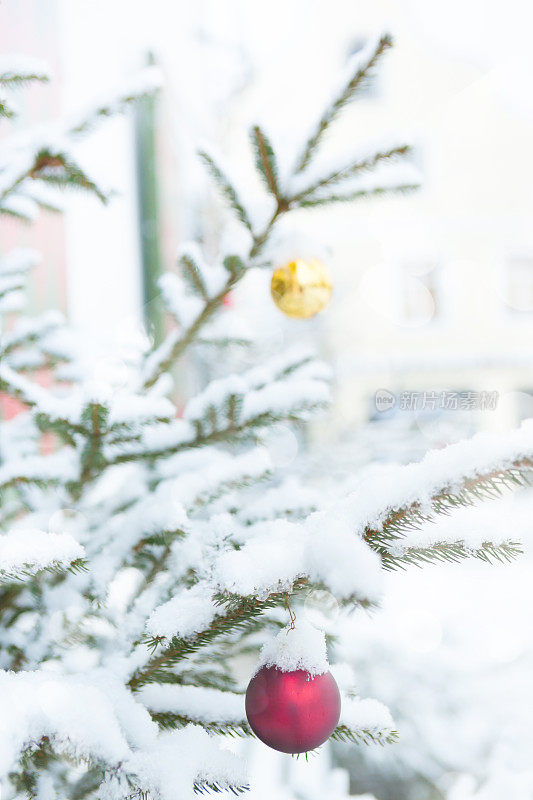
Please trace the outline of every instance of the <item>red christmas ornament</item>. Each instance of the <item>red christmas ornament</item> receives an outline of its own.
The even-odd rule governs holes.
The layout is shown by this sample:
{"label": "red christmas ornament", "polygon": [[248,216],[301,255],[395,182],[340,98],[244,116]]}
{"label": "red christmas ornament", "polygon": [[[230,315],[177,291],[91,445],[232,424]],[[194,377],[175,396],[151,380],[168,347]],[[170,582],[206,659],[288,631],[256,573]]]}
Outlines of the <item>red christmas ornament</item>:
{"label": "red christmas ornament", "polygon": [[249,724],[258,738],[272,748],[281,752],[294,754],[309,751],[323,744],[330,736],[339,721],[341,705],[340,695],[337,683],[329,671],[314,676],[302,669],[284,672],[273,666],[262,666],[249,683],[246,694],[246,712]]}

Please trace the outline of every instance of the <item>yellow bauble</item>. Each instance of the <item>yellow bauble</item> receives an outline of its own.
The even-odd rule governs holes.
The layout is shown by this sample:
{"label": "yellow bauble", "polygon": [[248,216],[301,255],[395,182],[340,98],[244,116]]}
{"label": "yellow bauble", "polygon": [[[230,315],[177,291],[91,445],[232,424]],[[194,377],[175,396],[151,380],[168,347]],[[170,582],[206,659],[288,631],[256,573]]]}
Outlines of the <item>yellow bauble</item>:
{"label": "yellow bauble", "polygon": [[321,311],[329,302],[332,290],[331,280],[325,267],[317,258],[306,261],[300,258],[274,270],[271,283],[271,293],[275,303],[281,311],[290,317],[302,319],[309,318]]}

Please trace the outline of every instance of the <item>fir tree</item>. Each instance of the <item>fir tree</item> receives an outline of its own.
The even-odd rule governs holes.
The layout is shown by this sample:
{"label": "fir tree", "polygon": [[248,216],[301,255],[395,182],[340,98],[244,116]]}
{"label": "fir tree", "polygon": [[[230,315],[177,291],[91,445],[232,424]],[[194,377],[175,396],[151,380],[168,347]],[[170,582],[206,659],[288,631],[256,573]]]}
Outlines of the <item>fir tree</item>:
{"label": "fir tree", "polygon": [[[392,40],[386,35],[358,55],[350,74],[305,141],[290,176],[283,175],[266,131],[254,126],[250,135],[255,162],[271,204],[270,218],[259,228],[227,173],[208,152],[201,155],[248,239],[247,252],[222,252],[216,264],[207,264],[196,245],[183,248],[177,271],[166,272],[161,281],[162,296],[173,324],[162,344],[129,356],[127,385],[107,391],[87,379],[73,336],[57,314],[9,322],[23,308],[25,284],[35,256],[24,250],[6,254],[0,263],[0,310],[4,317],[0,353],[0,390],[24,403],[26,411],[0,427],[0,704],[0,771],[6,796],[49,798],[172,798],[225,789],[240,793],[248,783],[240,760],[218,745],[218,737],[252,735],[244,715],[243,696],[231,670],[231,659],[254,650],[276,632],[312,588],[327,589],[345,606],[379,604],[382,571],[440,560],[508,560],[520,550],[504,531],[477,543],[438,522],[442,515],[524,483],[532,464],[533,431],[529,425],[506,437],[483,435],[428,455],[420,464],[387,468],[362,482],[354,494],[335,502],[276,477],[261,441],[272,423],[303,423],[329,402],[327,371],[307,353],[288,351],[254,368],[210,382],[188,402],[181,418],[171,400],[171,374],[187,351],[206,342],[224,346],[232,341],[224,299],[250,269],[269,266],[269,243],[279,220],[291,211],[417,188],[412,171],[397,172],[398,163],[408,159],[410,148],[400,144],[365,154],[320,173],[317,157],[329,127],[356,96]],[[0,213],[32,218],[37,206],[56,207],[50,187],[76,187],[105,196],[70,154],[71,139],[86,132],[98,117],[105,117],[146,90],[142,85],[81,119],[12,135],[0,145]],[[386,707],[346,694],[334,738],[358,744],[394,742],[394,724]],[[1,114],[11,117],[10,88],[47,77],[40,66],[17,61],[1,68]],[[44,367],[55,377],[50,388],[39,387],[33,374]],[[39,446],[44,431],[57,443],[52,453],[43,456]],[[115,602],[113,588],[120,587],[121,603]]]}

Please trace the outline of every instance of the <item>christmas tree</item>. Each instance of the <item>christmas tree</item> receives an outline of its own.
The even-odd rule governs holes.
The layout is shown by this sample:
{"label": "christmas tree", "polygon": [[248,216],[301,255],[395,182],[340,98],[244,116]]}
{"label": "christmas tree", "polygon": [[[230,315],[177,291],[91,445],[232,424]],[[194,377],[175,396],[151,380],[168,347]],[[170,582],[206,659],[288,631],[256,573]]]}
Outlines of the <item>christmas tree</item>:
{"label": "christmas tree", "polygon": [[[5,254],[0,265],[0,309],[3,319],[0,359],[0,390],[21,402],[25,411],[0,426],[0,619],[1,779],[6,796],[49,798],[185,798],[198,792],[246,790],[248,779],[242,762],[222,745],[224,737],[257,735],[284,752],[304,752],[330,736],[360,746],[370,743],[393,744],[397,734],[389,711],[376,700],[354,697],[336,672],[342,695],[329,671],[324,635],[305,622],[299,606],[312,589],[326,590],[345,606],[377,607],[383,571],[445,560],[508,560],[520,552],[519,544],[500,529],[480,537],[441,521],[450,512],[524,483],[532,462],[533,430],[529,424],[503,438],[486,434],[426,455],[421,463],[384,468],[367,476],[348,497],[332,499],[275,474],[262,441],[273,423],[303,423],[328,404],[328,371],[307,352],[284,352],[245,371],[212,380],[188,401],[181,416],[172,400],[172,377],[185,354],[207,344],[220,349],[233,343],[232,309],[223,301],[251,269],[273,267],[269,248],[279,220],[293,211],[415,189],[418,181],[406,162],[411,148],[402,144],[364,151],[334,167],[325,167],[320,152],[329,128],[364,85],[392,41],[385,35],[360,52],[287,173],[263,128],[251,129],[251,146],[271,211],[261,222],[243,202],[229,174],[209,152],[201,155],[244,234],[211,265],[195,244],[182,248],[177,269],[164,274],[159,285],[171,324],[162,343],[121,353],[128,367],[119,385],[89,375],[75,336],[55,312],[32,320],[23,315],[24,287],[35,256],[23,250]],[[11,135],[0,146],[0,213],[31,218],[39,205],[55,208],[56,187],[78,187],[106,197],[71,155],[71,140],[154,86],[140,83],[81,118]],[[24,82],[46,79],[45,71],[27,60],[2,64],[0,111],[7,117],[13,114],[9,91]],[[231,664],[262,646],[259,671],[252,677],[247,705]],[[298,701],[309,718],[305,693],[322,720],[295,731],[280,712],[280,704]],[[295,269],[296,291],[314,292]],[[34,376],[45,368],[51,381],[45,389]],[[262,714],[276,697],[272,720]],[[54,445],[43,453],[43,433]]]}

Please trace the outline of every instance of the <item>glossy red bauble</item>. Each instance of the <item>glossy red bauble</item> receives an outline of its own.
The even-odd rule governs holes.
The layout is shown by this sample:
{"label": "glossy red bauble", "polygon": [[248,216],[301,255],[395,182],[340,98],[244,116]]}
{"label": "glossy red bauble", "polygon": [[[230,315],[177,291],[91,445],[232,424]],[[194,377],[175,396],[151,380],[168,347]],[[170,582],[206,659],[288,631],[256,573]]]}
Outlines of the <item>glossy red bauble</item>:
{"label": "glossy red bauble", "polygon": [[273,749],[286,753],[302,753],[318,747],[328,739],[339,721],[341,705],[339,690],[335,680],[329,671],[312,677],[306,670],[284,672],[275,667],[267,667],[263,666],[250,681],[246,694],[246,712],[249,724],[258,738]]}

